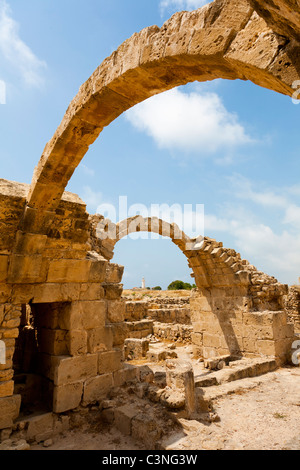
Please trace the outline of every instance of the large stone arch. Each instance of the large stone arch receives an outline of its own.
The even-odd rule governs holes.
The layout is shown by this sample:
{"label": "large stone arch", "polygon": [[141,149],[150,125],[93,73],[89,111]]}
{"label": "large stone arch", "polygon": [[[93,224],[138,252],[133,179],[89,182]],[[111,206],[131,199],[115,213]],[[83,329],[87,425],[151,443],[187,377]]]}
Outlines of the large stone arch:
{"label": "large stone arch", "polygon": [[58,205],[66,185],[91,144],[96,140],[103,129],[126,110],[153,95],[196,80],[200,82],[219,78],[249,80],[256,84],[290,96],[294,93],[293,84],[299,77],[299,44],[292,40],[272,31],[246,0],[217,0],[195,11],[177,13],[160,28],[152,26],[135,34],[121,45],[111,56],[104,61],[81,87],[77,96],[73,99],[60,125],[52,138],[46,146],[38,165],[35,170],[22,223],[22,229],[27,232],[45,233],[55,210]]}
{"label": "large stone arch", "polygon": [[[274,320],[274,328],[280,330],[283,325],[277,320],[285,315],[282,311],[283,307],[284,297],[287,293],[287,286],[281,284],[273,277],[266,275],[241,257],[235,250],[225,248],[221,242],[200,235],[196,238],[190,238],[174,223],[169,223],[155,217],[144,218],[138,215],[114,224],[101,216],[90,216],[91,232],[90,241],[93,249],[107,260],[111,260],[114,255],[114,247],[120,240],[132,233],[141,232],[152,232],[169,238],[183,253],[186,257],[197,287],[193,294],[191,302],[192,309],[193,341],[196,354],[202,357],[208,357],[229,354],[234,356],[263,354],[266,343],[262,340],[262,349],[258,351],[256,341],[260,336],[262,331]],[[282,361],[286,360],[285,345],[281,351],[279,344],[275,345],[272,353]],[[271,334],[269,339],[273,338],[280,333],[276,331]]]}

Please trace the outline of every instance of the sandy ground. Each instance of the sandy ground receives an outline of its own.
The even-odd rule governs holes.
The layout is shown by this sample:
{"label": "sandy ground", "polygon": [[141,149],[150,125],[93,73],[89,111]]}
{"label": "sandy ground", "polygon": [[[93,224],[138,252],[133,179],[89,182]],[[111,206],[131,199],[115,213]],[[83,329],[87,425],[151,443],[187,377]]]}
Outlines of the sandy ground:
{"label": "sandy ground", "polygon": [[[228,383],[224,389],[220,386],[220,397],[214,403],[215,410],[220,418],[220,422],[207,424],[194,420],[181,420],[182,431],[167,438],[164,442],[165,448],[173,450],[300,450],[300,368],[283,368],[282,369],[254,379],[244,379],[232,394],[221,396],[228,392]],[[118,430],[100,425],[91,427],[87,424],[84,428],[72,431],[55,439],[52,446],[46,448],[41,445],[32,446],[32,450],[131,450],[146,449],[128,437],[123,436]],[[231,387],[235,386],[232,382]]]}

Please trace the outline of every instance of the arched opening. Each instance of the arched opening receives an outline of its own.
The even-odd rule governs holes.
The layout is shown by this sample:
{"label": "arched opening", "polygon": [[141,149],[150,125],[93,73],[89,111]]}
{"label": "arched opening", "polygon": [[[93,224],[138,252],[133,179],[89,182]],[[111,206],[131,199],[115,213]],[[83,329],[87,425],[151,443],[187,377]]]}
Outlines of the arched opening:
{"label": "arched opening", "polygon": [[[184,253],[192,270],[197,289],[191,301],[193,332],[193,340],[195,353],[204,358],[228,355],[235,357],[246,355],[255,355],[258,347],[255,341],[251,346],[247,341],[248,332],[243,331],[246,312],[269,310],[276,311],[282,307],[282,297],[285,292],[285,286],[278,284],[276,280],[260,272],[246,260],[242,260],[240,255],[233,250],[224,248],[222,243],[200,236],[195,239],[191,239],[175,224],[170,224],[158,218],[144,218],[140,216],[133,217],[115,224],[106,219],[95,216],[94,237],[97,241],[97,249],[102,256],[112,259],[114,255],[114,248],[118,241],[132,233],[141,232],[152,232],[171,238],[172,242]],[[270,289],[269,295],[261,296],[257,291],[257,287],[263,284],[270,286],[265,289],[266,293]]]}
{"label": "arched opening", "polygon": [[[120,268],[107,262],[112,259],[114,244],[128,233],[119,225],[118,237],[100,245],[96,255],[90,253],[88,216],[81,202],[75,202],[69,194],[67,201],[62,201],[63,192],[75,169],[103,129],[126,110],[151,96],[193,81],[209,81],[217,78],[249,80],[256,84],[290,96],[294,93],[293,84],[299,77],[298,46],[292,41],[273,32],[246,1],[217,0],[211,4],[194,12],[182,12],[175,15],[161,28],[151,27],[140,32],[127,41],[102,64],[82,87],[70,105],[56,133],[47,145],[35,171],[31,186],[25,195],[15,194],[9,198],[16,204],[16,214],[7,220],[15,221],[13,237],[5,241],[1,258],[1,278],[8,290],[3,293],[4,314],[11,304],[20,314],[21,306],[33,299],[32,304],[71,303],[66,330],[77,334],[68,338],[75,349],[66,359],[54,354],[54,366],[48,370],[48,378],[54,382],[55,412],[64,412],[86,403],[99,402],[111,387],[122,378],[120,351],[114,350],[116,331],[123,318],[118,299],[122,274]],[[222,244],[210,239],[191,239],[182,233],[180,238],[173,236],[177,229],[170,225],[168,235],[186,256],[194,273],[197,290],[193,303],[194,343],[201,357],[242,354],[275,356],[280,364],[286,359],[293,332],[282,311],[282,298],[286,291],[276,280],[258,271],[233,250],[225,249]],[[12,383],[4,384],[4,395],[9,386],[7,403],[13,403],[14,409],[2,427],[11,427],[17,408],[17,400],[11,394]],[[165,236],[163,221],[155,221],[156,233]],[[76,328],[70,328],[73,313],[78,321]],[[17,332],[9,328],[9,339],[16,338]],[[261,326],[271,326],[261,337]],[[141,220],[147,231],[149,220]],[[285,321],[283,329],[279,323],[278,318]],[[10,363],[7,367],[9,377],[12,368]],[[5,323],[12,319],[7,313]]]}
{"label": "arched opening", "polygon": [[[192,353],[192,335],[193,331],[190,307],[190,298],[194,281],[191,277],[192,271],[189,267],[186,258],[182,256],[176,246],[172,246],[169,239],[156,236],[155,240],[138,239],[137,237],[125,237],[116,244],[114,260],[125,267],[123,278],[124,288],[122,298],[126,300],[125,323],[130,326],[128,333],[128,338],[150,338],[149,350],[145,352],[150,361],[158,361],[164,358],[174,356],[174,349],[185,351],[189,349]],[[174,287],[174,290],[167,290],[169,285],[179,279],[185,286]],[[130,245],[136,256],[130,257]],[[132,352],[126,346],[127,358]],[[125,269],[127,263],[129,270]]]}

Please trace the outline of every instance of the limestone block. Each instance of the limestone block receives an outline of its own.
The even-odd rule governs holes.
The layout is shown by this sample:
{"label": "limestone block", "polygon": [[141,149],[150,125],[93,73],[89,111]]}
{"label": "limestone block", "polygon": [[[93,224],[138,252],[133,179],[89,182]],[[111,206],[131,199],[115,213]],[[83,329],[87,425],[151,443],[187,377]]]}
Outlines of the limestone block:
{"label": "limestone block", "polygon": [[125,340],[125,339],[129,337],[129,328],[127,323],[123,322],[121,323],[114,323],[110,326],[113,337],[113,345],[114,347],[123,345]]}
{"label": "limestone block", "polygon": [[39,283],[46,282],[48,263],[41,255],[19,255],[15,254],[11,255],[9,268],[8,273],[8,282],[14,284]]}
{"label": "limestone block", "polygon": [[133,359],[139,359],[145,357],[146,357],[146,355],[149,350],[149,340],[145,339],[141,339],[131,338],[125,340],[125,358],[129,357],[129,356]]}
{"label": "limestone block", "polygon": [[106,312],[107,306],[106,301],[100,300],[98,301],[91,301],[81,302],[82,314],[82,324],[84,329],[89,330],[97,328],[104,327],[106,319]]}
{"label": "limestone block", "polygon": [[208,333],[204,332],[203,335],[203,346],[208,347],[218,348],[221,346],[220,337],[218,336],[212,335]]}
{"label": "limestone block", "polygon": [[131,435],[132,429],[132,421],[134,417],[138,415],[139,411],[138,408],[137,408],[132,405],[126,405],[115,409],[115,425],[118,430],[123,434],[129,436]]}
{"label": "limestone block", "polygon": [[107,327],[98,328],[88,331],[88,352],[93,354],[94,353],[107,351],[112,349],[113,345],[113,333],[111,328],[106,326]]}
{"label": "limestone block", "polygon": [[49,378],[53,377],[54,383],[57,386],[59,386],[86,380],[97,375],[98,363],[98,358],[97,354],[89,354],[85,356],[68,357],[64,357],[52,358],[51,364],[52,372],[50,370]]}
{"label": "limestone block", "polygon": [[99,354],[98,357],[98,374],[104,374],[117,371],[121,369],[122,355],[122,351],[120,350],[113,350],[115,351],[104,352]]}
{"label": "limestone block", "polygon": [[107,317],[109,322],[114,323],[119,323],[124,321],[125,313],[125,301],[121,300],[111,300],[107,301]]}
{"label": "limestone block", "polygon": [[8,265],[9,257],[5,255],[0,255],[0,282],[4,282],[7,280],[8,272]]}
{"label": "limestone block", "polygon": [[80,285],[80,295],[79,300],[88,300],[86,301],[100,300],[104,298],[105,294],[104,289],[100,284],[96,283],[85,283]]}
{"label": "limestone block", "polygon": [[129,321],[133,321],[140,320],[146,317],[147,315],[148,307],[148,303],[143,301],[129,302],[127,301],[126,303],[125,320]]}
{"label": "limestone block", "polygon": [[0,303],[6,303],[10,300],[11,302],[12,296],[12,286],[5,284],[0,284]]}
{"label": "limestone block", "polygon": [[26,426],[27,430],[26,435],[26,440],[30,442],[34,441],[39,442],[47,439],[51,437],[53,433],[54,422],[54,418],[53,413],[44,413],[41,415],[29,417],[26,421]]}
{"label": "limestone block", "polygon": [[68,354],[71,356],[76,356],[80,355],[87,354],[87,339],[88,335],[86,331],[84,330],[72,330],[67,333],[67,344]]}
{"label": "limestone block", "polygon": [[287,338],[285,339],[279,340],[275,342],[275,355],[278,357],[283,357],[281,356],[288,358],[291,356],[292,350],[292,346],[294,339],[292,338]]}
{"label": "limestone block", "polygon": [[104,261],[100,260],[102,261],[92,261],[92,263],[90,267],[89,278],[88,277],[89,282],[94,283],[94,282],[99,283],[100,283],[104,282],[106,278],[107,262],[108,261]]}
{"label": "limestone block", "polygon": [[244,337],[243,340],[243,352],[246,353],[254,353],[258,354],[258,345],[256,340],[257,339]]}
{"label": "limestone block", "polygon": [[224,351],[220,348],[215,348],[211,347],[203,346],[202,352],[203,356],[204,359],[208,359],[217,355],[224,355],[228,354],[228,350]]}
{"label": "limestone block", "polygon": [[277,344],[273,341],[267,340],[258,340],[257,343],[257,348],[259,353],[266,356],[276,356],[276,349],[275,344]]}
{"label": "limestone block", "polygon": [[119,300],[122,294],[123,290],[123,286],[119,284],[103,284],[103,286],[105,294],[105,298],[108,300]]}
{"label": "limestone block", "polygon": [[65,385],[55,386],[53,394],[53,409],[54,413],[62,413],[76,408],[80,405],[82,397],[83,391],[83,382],[76,382],[74,383],[70,383]]}
{"label": "limestone block", "polygon": [[34,298],[34,302],[39,304],[42,303],[46,303],[61,302],[65,300],[62,295],[61,286],[58,284],[44,283],[46,284],[42,284],[34,286],[34,290],[30,298]]}
{"label": "limestone block", "polygon": [[123,369],[121,369],[113,373],[113,381],[114,387],[122,387],[126,382],[125,370]]}
{"label": "limestone block", "polygon": [[120,387],[124,385],[125,383],[132,382],[136,381],[138,377],[138,368],[129,364],[124,364],[123,368],[113,373],[114,386],[116,387]]}
{"label": "limestone block", "polygon": [[245,312],[243,317],[244,319],[244,325],[247,326],[261,327],[268,326],[272,326],[276,320],[276,317],[274,313],[270,312]]}
{"label": "limestone block", "polygon": [[18,417],[20,409],[21,401],[21,395],[12,395],[14,396],[4,398],[0,398],[0,429],[3,429],[12,427],[14,420]]}
{"label": "limestone block", "polygon": [[41,253],[45,247],[47,240],[47,235],[42,235],[29,233],[25,233],[18,230],[16,237],[16,253],[32,255]]}
{"label": "limestone block", "polygon": [[14,394],[14,381],[12,380],[11,380],[3,382],[2,380],[0,383],[0,398],[13,396],[12,395]]}
{"label": "limestone block", "polygon": [[73,302],[65,307],[61,312],[59,323],[61,328],[67,330],[77,330],[84,329],[89,330],[102,327],[105,325],[106,313],[106,305],[105,301],[81,301],[79,302]]}
{"label": "limestone block", "polygon": [[[3,331],[2,335],[3,339],[9,339],[18,338],[19,334],[19,330],[18,328],[15,328],[11,329],[7,329]],[[7,353],[8,355],[8,351],[7,349]]]}
{"label": "limestone block", "polygon": [[106,397],[113,386],[113,378],[112,374],[103,374],[105,375],[100,375],[92,378],[86,381],[84,385],[83,401],[83,405],[87,405],[96,402],[98,402],[106,398]]}
{"label": "limestone block", "polygon": [[70,426],[70,420],[69,416],[65,416],[61,415],[63,416],[58,416],[54,421],[54,435],[57,435],[69,430]]}
{"label": "limestone block", "polygon": [[43,207],[41,211],[31,207],[27,206],[26,205],[23,217],[21,221],[21,230],[27,233],[37,233],[41,232],[41,227],[43,227],[43,232],[45,235],[50,228],[53,222],[53,218],[55,217],[55,213],[50,211],[46,211]]}
{"label": "limestone block", "polygon": [[111,264],[111,263],[107,265],[106,272],[106,280],[105,278],[106,283],[115,283],[119,284],[121,282],[124,270],[124,267],[116,264]]}
{"label": "limestone block", "polygon": [[89,278],[92,261],[88,260],[71,260],[63,259],[61,260],[56,260],[50,261],[49,269],[47,278],[47,282],[54,283],[58,283],[73,282],[77,283],[88,282]]}
{"label": "limestone block", "polygon": [[3,370],[5,371],[0,371],[0,382],[5,382],[9,381],[13,378],[14,374],[14,371],[12,370]]}
{"label": "limestone block", "polygon": [[153,416],[151,416],[147,413],[140,413],[133,417],[131,426],[132,428],[132,434],[133,438],[138,440],[143,443],[150,449],[155,449],[155,447],[162,436],[162,430],[158,424],[157,419]]}

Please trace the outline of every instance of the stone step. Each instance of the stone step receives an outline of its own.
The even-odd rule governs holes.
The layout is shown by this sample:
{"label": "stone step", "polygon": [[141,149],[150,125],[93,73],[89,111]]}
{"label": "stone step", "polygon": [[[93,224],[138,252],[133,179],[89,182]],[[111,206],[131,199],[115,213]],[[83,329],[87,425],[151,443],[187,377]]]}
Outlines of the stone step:
{"label": "stone step", "polygon": [[210,407],[213,407],[214,402],[220,399],[229,395],[240,394],[249,392],[255,389],[261,385],[265,380],[269,380],[266,375],[257,377],[243,379],[228,383],[224,383],[224,384],[202,389],[196,387],[196,400],[210,404]]}
{"label": "stone step", "polygon": [[182,307],[176,308],[170,308],[148,309],[148,317],[156,321],[164,323],[191,324],[190,309],[186,307]]}
{"label": "stone step", "polygon": [[216,372],[208,373],[195,378],[195,386],[204,388],[214,386],[247,378],[255,377],[263,375],[275,370],[278,368],[275,358],[263,358],[259,359],[243,359],[230,363],[229,367]]}

